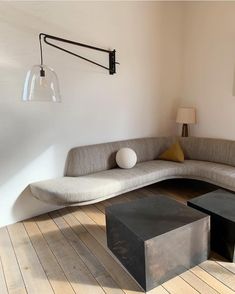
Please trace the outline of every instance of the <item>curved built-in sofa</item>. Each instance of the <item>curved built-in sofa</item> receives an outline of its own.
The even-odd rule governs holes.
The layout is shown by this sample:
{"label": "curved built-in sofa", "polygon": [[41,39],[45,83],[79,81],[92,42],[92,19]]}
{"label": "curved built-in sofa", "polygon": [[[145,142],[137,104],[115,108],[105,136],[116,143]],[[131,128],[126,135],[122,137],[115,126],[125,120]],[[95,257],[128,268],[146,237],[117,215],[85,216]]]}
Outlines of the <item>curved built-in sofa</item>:
{"label": "curved built-in sofa", "polygon": [[[30,186],[33,196],[42,201],[59,205],[84,205],[93,203],[107,199],[166,179],[179,178],[187,178],[205,181],[230,190],[235,191],[235,141],[216,139],[192,137],[185,138],[165,137],[158,137],[154,138],[144,138],[115,142],[87,146],[77,147],[70,150],[67,160],[65,177],[33,183]],[[136,166],[131,169],[124,169],[118,168],[115,159],[116,152],[123,147],[129,147],[136,151],[138,160]],[[170,161],[158,160],[158,156],[178,139],[185,155],[185,162],[179,163]]]}

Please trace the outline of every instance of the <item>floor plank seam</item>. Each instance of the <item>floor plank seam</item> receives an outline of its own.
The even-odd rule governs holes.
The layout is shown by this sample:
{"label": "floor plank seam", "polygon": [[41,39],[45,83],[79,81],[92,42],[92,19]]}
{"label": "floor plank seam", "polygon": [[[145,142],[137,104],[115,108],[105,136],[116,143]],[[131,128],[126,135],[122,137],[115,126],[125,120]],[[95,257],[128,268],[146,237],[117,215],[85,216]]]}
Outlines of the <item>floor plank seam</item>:
{"label": "floor plank seam", "polygon": [[0,266],[2,270],[3,276],[3,277],[5,284],[7,292],[9,294],[9,289],[8,288],[6,279],[4,270],[1,257],[0,255]]}
{"label": "floor plank seam", "polygon": [[201,294],[202,293],[198,290],[192,285],[188,282],[181,276],[179,276],[182,280],[195,290],[197,292]]}
{"label": "floor plank seam", "polygon": [[[110,251],[109,250],[107,246],[106,245],[104,246],[103,242],[100,241],[99,238],[98,238],[94,235],[93,235],[90,233],[86,227],[87,226],[82,225],[75,215],[74,216],[78,222],[79,223],[85,228],[86,232],[92,235],[92,237],[103,247],[106,252],[108,252],[108,254],[118,262],[130,277],[133,279],[133,278],[130,274],[126,269],[127,268],[123,267],[119,260],[117,259],[115,255],[112,255],[114,254]],[[93,222],[94,222],[90,217],[86,214],[87,217]],[[72,212],[73,214],[73,211]]]}
{"label": "floor plank seam", "polygon": [[162,285],[161,285],[167,293],[171,294],[171,292],[170,292]]}
{"label": "floor plank seam", "polygon": [[194,274],[191,270],[190,268],[189,270],[192,274],[203,282],[211,288],[216,292],[219,294],[220,294],[218,291],[205,281],[206,280],[200,279],[202,278]]}
{"label": "floor plank seam", "polygon": [[[216,263],[217,264],[225,269],[234,275],[235,273],[235,272],[234,272],[227,267],[226,267],[218,261],[216,260],[214,260]],[[235,266],[234,267],[235,269]]]}
{"label": "floor plank seam", "polygon": [[11,244],[14,254],[19,270],[21,276],[25,289],[26,293],[30,294],[27,289],[25,281],[23,277],[23,276],[20,265],[18,260],[17,255],[15,251],[15,249],[12,241],[10,235],[8,228],[8,225],[6,228],[8,236],[9,236],[9,241],[10,239]]}
{"label": "floor plank seam", "polygon": [[73,286],[69,280],[66,274],[57,258],[51,248],[50,245],[46,239],[38,224],[36,219],[34,219],[35,223],[37,226],[43,237],[43,238],[47,244],[50,250],[55,258],[55,259],[60,267],[65,276],[67,280],[74,292],[75,294],[76,292]]}
{"label": "floor plank seam", "polygon": [[96,205],[95,206],[101,213],[105,215],[103,211]]}
{"label": "floor plank seam", "polygon": [[[107,246],[105,246],[98,240],[100,239],[95,237],[97,236],[91,234],[88,230],[85,225],[81,224],[78,218],[72,213],[74,213],[73,209],[75,208],[70,208],[69,206],[69,210],[75,218],[80,225],[85,229],[86,233],[87,233],[93,237],[96,241],[107,253],[108,254],[113,258],[118,265],[123,269],[130,279],[134,280],[135,282],[136,283],[137,283],[133,277],[130,274],[127,270],[127,269],[122,266],[122,265],[118,260],[112,253],[113,252],[108,251],[108,250]],[[106,268],[106,267],[101,260],[101,264]],[[93,222],[93,221],[90,217],[86,215],[89,219]],[[118,283],[119,287],[122,287],[119,285]],[[126,292],[125,290],[124,292]]]}
{"label": "floor plank seam", "polygon": [[[108,274],[109,274],[105,267],[104,266],[99,260],[87,246],[79,237],[79,234],[75,231],[73,227],[71,226],[70,225],[65,218],[64,219],[63,213],[60,212],[60,214],[63,219],[71,229],[74,233],[79,239],[82,244],[86,247],[88,251],[104,268],[107,273]],[[116,283],[120,290],[122,290],[123,293],[125,293],[121,288],[119,284],[113,279],[111,275],[110,274],[111,279]],[[85,229],[85,227],[75,218],[78,223]],[[97,281],[100,285],[104,291],[106,294],[106,292],[102,285]],[[87,230],[85,231],[89,234],[90,234]],[[95,276],[94,278],[96,279]]]}
{"label": "floor plank seam", "polygon": [[[70,245],[74,250],[80,259],[81,261],[84,265],[87,270],[92,276],[95,280],[96,282],[97,280],[98,286],[99,284],[102,289],[103,289],[104,293],[107,293],[104,289],[100,284],[96,277],[94,276],[86,264],[82,259],[79,254],[71,243],[68,240],[68,242]],[[51,218],[52,220],[61,232],[65,238],[67,241],[67,239],[63,232],[58,226],[54,220],[55,219]],[[69,224],[65,221],[69,226],[72,229]]]}
{"label": "floor plank seam", "polygon": [[25,226],[24,222],[22,222],[27,235],[28,235],[28,237],[33,248],[40,264],[41,264],[42,269],[43,269],[49,283],[51,287],[54,294],[55,294],[55,292],[52,285],[47,273],[46,270],[45,270],[40,258],[35,247],[34,246],[32,241]]}
{"label": "floor plank seam", "polygon": [[200,263],[198,266],[203,270],[208,273],[208,274],[214,278],[219,282],[224,285],[224,286],[228,288],[234,292],[234,288],[233,290],[229,285],[227,285],[222,281],[216,277],[211,273],[202,267],[201,267]]}
{"label": "floor plank seam", "polygon": [[[84,208],[81,208],[84,213],[91,219],[93,220],[96,225],[106,233],[106,230],[103,225],[99,224],[96,220],[90,217],[86,212],[85,210],[84,212]],[[102,211],[101,213],[103,214]]]}
{"label": "floor plank seam", "polygon": [[[77,215],[74,215],[74,213],[73,208],[70,208],[69,206],[69,211],[72,213],[78,222],[79,223],[83,226],[86,231],[86,232],[90,234],[90,233],[86,227],[87,226],[82,225],[79,220],[76,216]],[[96,240],[102,247],[106,249],[103,245],[102,242],[101,243],[99,239],[98,241],[99,237],[98,239],[94,236],[93,236]],[[94,222],[90,217],[86,214],[87,217],[93,222]]]}

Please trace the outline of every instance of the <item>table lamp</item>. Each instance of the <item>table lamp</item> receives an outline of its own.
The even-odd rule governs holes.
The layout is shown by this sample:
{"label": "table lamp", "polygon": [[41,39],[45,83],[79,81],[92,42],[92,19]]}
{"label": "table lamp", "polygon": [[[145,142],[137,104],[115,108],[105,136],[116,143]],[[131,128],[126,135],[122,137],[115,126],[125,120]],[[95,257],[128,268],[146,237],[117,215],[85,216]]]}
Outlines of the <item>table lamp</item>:
{"label": "table lamp", "polygon": [[188,129],[188,124],[195,124],[196,122],[196,112],[195,108],[189,107],[179,107],[177,113],[176,122],[179,123],[183,124],[182,127],[182,137],[188,137],[189,134]]}

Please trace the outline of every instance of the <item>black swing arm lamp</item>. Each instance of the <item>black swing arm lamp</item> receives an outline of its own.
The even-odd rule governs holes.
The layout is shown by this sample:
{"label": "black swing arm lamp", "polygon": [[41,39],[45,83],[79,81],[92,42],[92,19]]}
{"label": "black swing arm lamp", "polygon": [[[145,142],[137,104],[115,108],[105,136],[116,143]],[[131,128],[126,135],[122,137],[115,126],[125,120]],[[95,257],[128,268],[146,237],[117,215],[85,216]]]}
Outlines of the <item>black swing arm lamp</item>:
{"label": "black swing arm lamp", "polygon": [[[48,45],[72,55],[103,68],[107,70],[108,70],[111,75],[116,73],[116,64],[117,64],[115,56],[115,50],[107,50],[102,48],[96,47],[81,43],[69,40],[54,36],[42,33],[40,33],[39,36],[40,47],[41,65],[43,65],[43,55],[42,40]],[[104,66],[100,64],[75,53],[69,50],[63,48],[48,41],[49,40],[53,40],[73,45],[87,48],[98,51],[104,52],[109,54],[109,67]]]}
{"label": "black swing arm lamp", "polygon": [[[46,44],[59,50],[74,56],[88,62],[104,69],[108,70],[110,75],[116,74],[116,64],[120,64],[116,60],[116,50],[109,50],[81,43],[66,39],[43,33],[39,33],[40,57],[40,65],[35,65],[27,74],[25,83],[24,88],[23,97],[23,101],[46,101],[59,102],[61,101],[58,80],[57,76],[54,70],[44,65],[43,52],[43,42]],[[72,45],[87,48],[93,50],[99,51],[108,54],[109,58],[109,66],[105,66],[62,47],[49,40],[65,43]]]}

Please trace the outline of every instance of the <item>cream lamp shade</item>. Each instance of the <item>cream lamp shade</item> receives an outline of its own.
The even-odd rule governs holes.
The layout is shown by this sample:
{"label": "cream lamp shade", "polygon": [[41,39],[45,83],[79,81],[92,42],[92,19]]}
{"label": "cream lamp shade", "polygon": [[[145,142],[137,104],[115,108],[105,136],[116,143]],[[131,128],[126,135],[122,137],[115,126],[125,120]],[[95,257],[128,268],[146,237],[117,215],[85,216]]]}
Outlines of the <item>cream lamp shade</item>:
{"label": "cream lamp shade", "polygon": [[178,108],[176,120],[177,123],[186,124],[195,124],[196,122],[196,112],[195,108],[189,107],[182,107]]}

